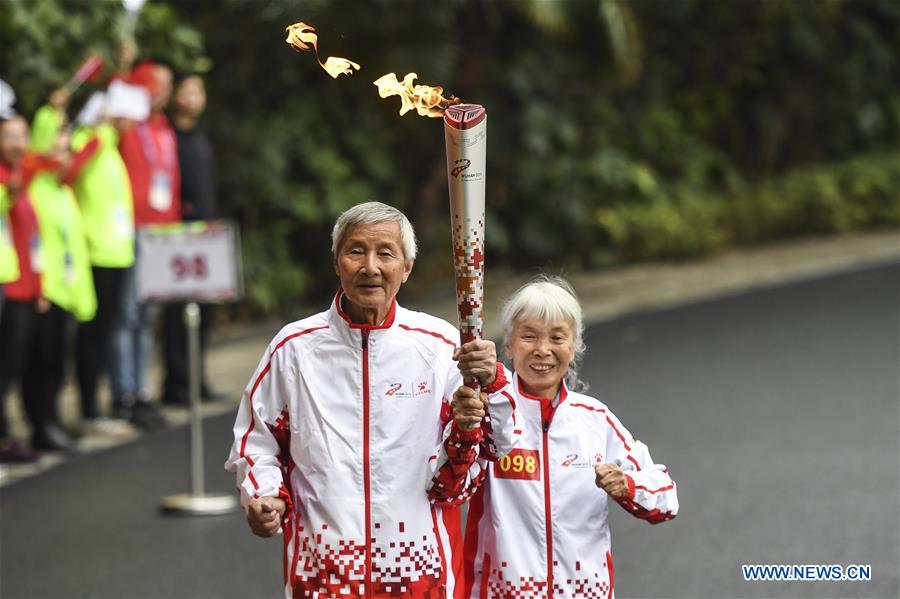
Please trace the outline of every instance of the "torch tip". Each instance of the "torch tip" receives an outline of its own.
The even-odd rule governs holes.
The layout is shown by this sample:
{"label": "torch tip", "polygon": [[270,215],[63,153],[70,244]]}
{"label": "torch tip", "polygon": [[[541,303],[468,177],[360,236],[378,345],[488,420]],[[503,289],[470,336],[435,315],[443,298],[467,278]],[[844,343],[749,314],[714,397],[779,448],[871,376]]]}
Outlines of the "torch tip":
{"label": "torch tip", "polygon": [[483,106],[476,104],[471,104],[459,103],[448,107],[444,112],[444,119],[446,124],[460,130],[473,128],[482,122],[486,117],[486,111]]}

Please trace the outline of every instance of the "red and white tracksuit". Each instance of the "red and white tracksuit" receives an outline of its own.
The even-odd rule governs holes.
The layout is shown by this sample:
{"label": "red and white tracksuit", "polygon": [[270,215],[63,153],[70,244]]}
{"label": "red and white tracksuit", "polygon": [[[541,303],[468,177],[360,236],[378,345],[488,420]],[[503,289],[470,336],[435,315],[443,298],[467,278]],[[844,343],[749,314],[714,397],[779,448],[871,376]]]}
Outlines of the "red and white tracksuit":
{"label": "red and white tracksuit", "polygon": [[[289,506],[283,520],[285,593],[287,597],[450,597],[462,573],[460,514],[442,473],[460,460],[448,459],[447,448],[470,455],[479,442],[503,455],[518,439],[510,387],[501,375],[490,390],[490,422],[485,422],[490,441],[479,433],[460,433],[452,424],[451,397],[463,380],[451,356],[460,338],[456,328],[443,320],[393,305],[384,323],[377,326],[354,325],[340,307],[340,291],[329,310],[283,327],[270,344],[244,394],[234,428],[235,440],[225,468],[235,473],[244,507],[255,497],[281,496]],[[441,503],[431,503],[428,492]]]}
{"label": "red and white tracksuit", "polygon": [[676,488],[665,467],[654,463],[645,444],[635,440],[603,403],[589,396],[571,392],[562,386],[559,396],[553,401],[528,395],[521,390],[518,377],[512,377],[523,436],[508,455],[488,466],[488,475],[471,500],[465,539],[465,597],[479,598],[613,597],[613,566],[607,515],[609,495],[595,485],[595,464],[615,464],[627,475],[628,497],[617,502],[630,513],[654,524],[674,518],[678,509]]}

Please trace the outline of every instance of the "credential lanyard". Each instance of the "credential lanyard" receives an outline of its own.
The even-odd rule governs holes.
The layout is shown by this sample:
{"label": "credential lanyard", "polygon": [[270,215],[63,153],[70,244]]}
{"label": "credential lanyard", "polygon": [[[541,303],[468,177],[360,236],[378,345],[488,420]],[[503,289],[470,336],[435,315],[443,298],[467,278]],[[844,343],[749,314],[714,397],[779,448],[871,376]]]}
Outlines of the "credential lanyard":
{"label": "credential lanyard", "polygon": [[167,132],[161,132],[165,137],[166,147],[161,149],[157,144],[156,136],[152,134],[151,128],[147,122],[142,122],[137,125],[137,132],[144,153],[153,172],[161,168],[167,171],[171,171],[175,165],[175,152],[174,145]]}

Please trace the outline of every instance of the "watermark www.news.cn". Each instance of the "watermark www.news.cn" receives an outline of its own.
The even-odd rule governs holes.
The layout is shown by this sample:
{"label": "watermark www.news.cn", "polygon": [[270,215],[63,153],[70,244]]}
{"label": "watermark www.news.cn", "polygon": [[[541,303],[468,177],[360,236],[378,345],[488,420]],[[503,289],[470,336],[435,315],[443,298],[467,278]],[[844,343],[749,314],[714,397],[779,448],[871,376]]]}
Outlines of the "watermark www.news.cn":
{"label": "watermark www.news.cn", "polygon": [[828,565],[822,564],[770,564],[766,565],[750,564],[742,564],[741,569],[745,581],[871,581],[871,565],[849,565],[845,567],[835,564]]}

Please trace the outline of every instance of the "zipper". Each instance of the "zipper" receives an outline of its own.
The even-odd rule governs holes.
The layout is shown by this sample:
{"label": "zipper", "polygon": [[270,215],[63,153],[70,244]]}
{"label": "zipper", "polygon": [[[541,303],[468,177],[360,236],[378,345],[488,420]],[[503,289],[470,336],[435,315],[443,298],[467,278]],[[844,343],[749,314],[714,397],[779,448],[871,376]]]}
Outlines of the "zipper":
{"label": "zipper", "polygon": [[363,466],[365,514],[365,597],[373,597],[372,580],[372,561],[371,528],[370,467],[369,461],[370,429],[369,417],[370,409],[369,377],[368,368],[368,344],[369,330],[362,330],[362,364],[363,372],[362,376],[363,384],[363,443],[364,447]]}
{"label": "zipper", "polygon": [[547,597],[552,599],[553,593],[553,554],[552,535],[551,512],[550,485],[549,454],[548,448],[549,444],[548,439],[548,432],[552,415],[543,422],[543,456],[544,478],[545,518],[546,539],[547,551]]}

